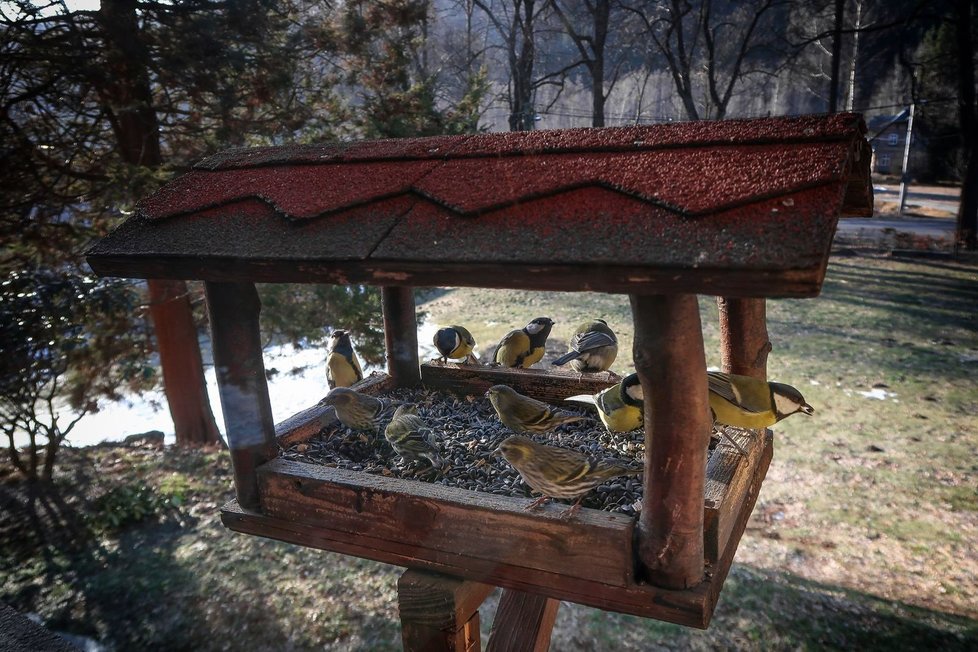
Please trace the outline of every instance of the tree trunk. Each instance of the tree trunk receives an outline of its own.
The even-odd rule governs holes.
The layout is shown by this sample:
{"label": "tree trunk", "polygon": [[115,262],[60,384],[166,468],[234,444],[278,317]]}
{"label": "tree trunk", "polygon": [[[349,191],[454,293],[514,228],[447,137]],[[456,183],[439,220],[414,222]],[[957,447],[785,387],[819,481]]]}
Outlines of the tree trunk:
{"label": "tree trunk", "polygon": [[845,0],[835,0],[834,13],[833,44],[832,43],[830,81],[828,107],[828,113],[834,113],[838,111],[838,102],[841,62],[842,33],[844,22]]}
{"label": "tree trunk", "polygon": [[591,66],[592,88],[592,127],[605,127],[605,106],[607,98],[605,94],[605,49],[609,26],[609,20],[611,7],[610,0],[602,0],[595,3],[593,17],[593,60]]}
{"label": "tree trunk", "polygon": [[[102,77],[94,81],[109,116],[122,159],[130,165],[157,168],[162,162],[158,116],[154,110],[149,78],[149,54],[141,40],[135,0],[103,0],[99,14],[105,40],[105,64]],[[207,395],[200,349],[185,281],[148,280],[151,309],[166,394],[178,445],[195,446],[219,442],[219,434]]]}
{"label": "tree trunk", "polygon": [[978,250],[978,154],[976,148],[978,137],[978,106],[976,106],[974,55],[974,44],[971,30],[975,19],[972,0],[957,0],[955,21],[958,68],[958,105],[963,145],[963,153],[966,166],[965,177],[963,181],[956,227],[956,246],[969,251]]}

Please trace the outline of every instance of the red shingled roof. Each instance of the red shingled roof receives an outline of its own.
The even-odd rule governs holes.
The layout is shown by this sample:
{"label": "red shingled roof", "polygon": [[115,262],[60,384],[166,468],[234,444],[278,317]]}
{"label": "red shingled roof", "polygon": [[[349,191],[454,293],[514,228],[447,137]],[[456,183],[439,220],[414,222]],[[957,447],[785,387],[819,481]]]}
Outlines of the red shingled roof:
{"label": "red shingled roof", "polygon": [[[621,266],[612,285],[664,270],[693,270],[705,280],[733,272],[746,278],[754,271],[759,282],[744,295],[809,294],[818,289],[839,212],[867,214],[872,207],[868,152],[861,117],[851,114],[824,116],[389,140],[334,145],[261,148],[226,152],[206,159],[138,205],[137,216],[90,252],[92,266],[105,272],[152,276],[162,271],[186,277],[296,280],[288,268],[304,266],[321,280],[354,278],[361,282],[422,281],[426,284],[460,284],[458,278],[431,283],[423,267],[468,265],[571,266],[579,272],[594,266]],[[771,284],[774,277],[806,278],[804,290]],[[482,282],[475,276],[463,284],[513,285],[497,275]],[[698,280],[692,290],[710,293]],[[583,273],[586,283],[604,282]]]}

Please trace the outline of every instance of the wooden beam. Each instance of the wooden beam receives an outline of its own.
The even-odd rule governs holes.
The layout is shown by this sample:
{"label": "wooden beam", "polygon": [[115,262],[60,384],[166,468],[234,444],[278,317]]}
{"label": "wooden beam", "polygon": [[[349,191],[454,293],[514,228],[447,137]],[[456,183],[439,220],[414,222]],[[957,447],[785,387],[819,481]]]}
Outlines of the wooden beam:
{"label": "wooden beam", "polygon": [[408,652],[477,652],[481,651],[479,608],[494,587],[489,585],[439,574],[409,569],[398,579],[398,600],[404,650]]}
{"label": "wooden beam", "polygon": [[277,455],[274,423],[270,405],[263,361],[259,324],[260,302],[254,285],[249,283],[231,283],[205,282],[205,291],[210,320],[214,362],[233,468],[234,481],[237,499],[242,506],[251,509],[259,509],[259,501],[256,468]]}
{"label": "wooden beam", "polygon": [[766,363],[768,355],[772,349],[766,326],[766,299],[749,299],[722,297],[717,297],[721,339],[721,364],[724,372],[766,379],[767,373]]}
{"label": "wooden beam", "polygon": [[503,592],[495,615],[486,652],[545,652],[549,649],[552,632],[561,601],[539,595],[508,589]]}
{"label": "wooden beam", "polygon": [[416,308],[412,287],[398,286],[383,286],[381,290],[389,374],[393,379],[396,387],[418,387],[421,383],[421,377],[418,353]]}
{"label": "wooden beam", "polygon": [[646,396],[645,427],[646,453],[643,505],[639,520],[638,557],[650,581],[657,586],[674,589],[690,588],[702,582],[704,566],[704,518],[703,509],[707,452],[712,420],[709,411],[702,332],[697,297],[693,295],[630,295],[635,330],[634,362]]}

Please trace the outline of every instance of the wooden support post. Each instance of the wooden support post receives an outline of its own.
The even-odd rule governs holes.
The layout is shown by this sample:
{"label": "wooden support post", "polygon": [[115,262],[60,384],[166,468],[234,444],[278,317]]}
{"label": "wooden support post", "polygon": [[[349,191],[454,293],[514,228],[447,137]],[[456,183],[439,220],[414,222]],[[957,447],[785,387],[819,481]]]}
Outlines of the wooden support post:
{"label": "wooden support post", "polygon": [[236,496],[239,503],[244,509],[259,510],[259,502],[256,471],[257,466],[277,455],[277,449],[274,434],[274,427],[263,362],[259,324],[260,302],[254,285],[249,283],[205,282],[205,288],[210,321],[214,362],[233,468]]}
{"label": "wooden support post", "polygon": [[486,652],[545,652],[549,649],[552,632],[561,601],[533,594],[507,589],[502,594],[494,619]]}
{"label": "wooden support post", "polygon": [[635,330],[634,363],[645,392],[645,431],[646,453],[643,506],[639,521],[638,555],[650,581],[655,585],[671,589],[689,588],[702,582],[704,566],[704,533],[703,526],[706,458],[712,422],[709,411],[702,332],[696,295],[630,295]]}
{"label": "wooden support post", "polygon": [[421,385],[421,377],[418,353],[416,308],[413,293],[413,288],[400,286],[386,286],[381,288],[384,319],[385,336],[389,373],[397,387],[415,387]]}
{"label": "wooden support post", "polygon": [[766,300],[762,298],[735,298],[717,297],[721,336],[721,364],[724,372],[766,379],[767,373],[767,358],[772,348],[766,326]]}
{"label": "wooden support post", "polygon": [[406,652],[477,652],[481,651],[479,608],[494,587],[476,582],[433,573],[407,569],[398,579],[398,597],[403,647]]}

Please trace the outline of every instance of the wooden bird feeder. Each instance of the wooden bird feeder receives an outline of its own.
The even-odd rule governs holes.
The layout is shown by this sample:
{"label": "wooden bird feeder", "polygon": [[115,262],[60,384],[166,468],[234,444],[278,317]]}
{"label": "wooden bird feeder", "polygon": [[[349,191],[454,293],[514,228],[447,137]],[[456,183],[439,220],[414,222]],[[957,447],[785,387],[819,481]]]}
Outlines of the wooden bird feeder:
{"label": "wooden bird feeder", "polygon": [[[90,250],[87,261],[102,276],[204,280],[210,313],[214,354],[238,498],[222,509],[222,520],[229,529],[408,567],[398,586],[405,646],[462,650],[478,641],[478,607],[492,586],[505,587],[489,647],[546,641],[560,600],[706,628],[771,459],[772,434],[752,438],[745,456],[723,445],[707,458],[711,424],[697,294],[718,296],[724,371],[765,377],[767,350],[765,297],[812,297],[819,294],[839,214],[871,215],[870,150],[860,115],[831,115],[616,128],[507,133],[236,150],[210,157],[139,204],[136,214]],[[413,287],[456,286],[629,294],[634,320],[634,362],[647,395],[644,491],[639,518],[586,508],[571,520],[559,520],[554,511],[526,512],[527,500],[276,459],[280,439],[293,440],[317,431],[322,408],[315,406],[275,426],[269,403],[259,335],[256,281],[381,285],[389,374],[362,382],[362,392],[417,386],[475,395],[500,382],[547,401],[608,386],[606,376],[419,363]]]}

